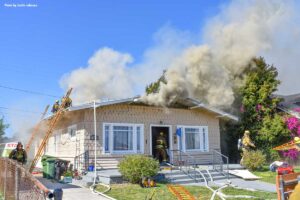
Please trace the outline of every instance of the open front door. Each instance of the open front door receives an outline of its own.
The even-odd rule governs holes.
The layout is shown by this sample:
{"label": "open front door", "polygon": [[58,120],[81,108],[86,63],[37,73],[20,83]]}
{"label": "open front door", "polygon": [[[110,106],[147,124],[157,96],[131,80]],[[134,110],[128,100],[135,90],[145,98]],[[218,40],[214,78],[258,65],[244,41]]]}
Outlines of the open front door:
{"label": "open front door", "polygon": [[[157,126],[153,126],[151,127],[152,139],[152,156],[157,159],[158,159],[160,163],[165,162],[169,162],[170,160],[169,150],[170,148],[170,129],[169,127]],[[161,144],[164,143],[166,144]]]}

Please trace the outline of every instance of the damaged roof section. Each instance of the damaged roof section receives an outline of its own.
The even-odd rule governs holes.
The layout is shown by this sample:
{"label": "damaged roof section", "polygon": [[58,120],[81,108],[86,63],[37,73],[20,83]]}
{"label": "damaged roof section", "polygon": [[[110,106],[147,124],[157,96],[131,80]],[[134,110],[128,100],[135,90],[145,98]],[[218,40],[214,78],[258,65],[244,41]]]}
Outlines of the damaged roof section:
{"label": "damaged roof section", "polygon": [[275,95],[278,97],[283,99],[283,101],[278,105],[278,109],[279,109],[289,114],[294,116],[299,119],[300,119],[300,93],[296,94],[290,95]]}
{"label": "damaged roof section", "polygon": [[[175,108],[192,109],[202,109],[215,114],[218,116],[216,117],[224,118],[236,121],[238,121],[238,117],[235,116],[231,114],[218,109],[207,105],[195,99],[191,98],[184,98],[180,99],[179,99],[171,105],[167,107],[171,108]],[[136,96],[134,97],[122,99],[114,100],[97,101],[79,105],[75,105],[75,106],[69,108],[69,111],[74,111],[93,108],[94,106],[94,102],[96,107],[100,107],[119,104],[130,104],[137,105],[152,106],[146,104],[142,102],[140,96]]]}

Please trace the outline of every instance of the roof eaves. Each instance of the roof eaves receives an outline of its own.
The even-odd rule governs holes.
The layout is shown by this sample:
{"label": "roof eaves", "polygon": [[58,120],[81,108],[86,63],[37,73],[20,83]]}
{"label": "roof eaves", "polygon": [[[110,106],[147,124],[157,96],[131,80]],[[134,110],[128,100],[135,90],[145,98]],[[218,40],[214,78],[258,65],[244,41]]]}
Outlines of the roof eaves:
{"label": "roof eaves", "polygon": [[[137,101],[140,97],[141,96],[137,96],[135,97],[134,97],[123,99],[116,100],[106,101],[98,103],[96,107],[99,107],[104,106],[117,104],[124,103],[128,103]],[[93,108],[93,105],[92,106]]]}
{"label": "roof eaves", "polygon": [[284,112],[288,113],[288,114],[292,115],[297,118],[300,119],[300,114],[299,113],[289,109],[283,108],[285,107],[278,106],[277,108],[283,111]]}
{"label": "roof eaves", "polygon": [[239,118],[238,117],[231,114],[223,111],[216,108],[211,107],[202,103],[198,104],[198,105],[191,108],[191,109],[198,108],[203,108],[209,111],[219,114],[221,116],[217,116],[220,118],[225,117],[223,118],[228,118],[235,121],[239,121]]}

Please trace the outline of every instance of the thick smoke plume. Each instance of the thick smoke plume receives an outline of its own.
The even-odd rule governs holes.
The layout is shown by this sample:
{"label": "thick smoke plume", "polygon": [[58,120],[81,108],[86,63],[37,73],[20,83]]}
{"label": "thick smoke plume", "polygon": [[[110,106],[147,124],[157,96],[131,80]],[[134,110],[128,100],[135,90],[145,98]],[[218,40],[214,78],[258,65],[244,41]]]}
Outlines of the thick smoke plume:
{"label": "thick smoke plume", "polygon": [[[89,61],[88,66],[76,70],[67,75],[62,79],[61,83],[63,88],[74,87],[73,99],[78,103],[100,98],[122,98],[131,96],[142,92],[147,84],[154,81],[161,75],[162,71],[166,69],[165,76],[167,83],[161,83],[159,93],[144,95],[141,100],[149,104],[166,106],[178,98],[191,97],[201,100],[214,106],[228,106],[234,101],[233,88],[243,83],[242,73],[253,57],[261,55],[266,56],[268,63],[276,61],[276,55],[281,51],[282,43],[300,38],[300,31],[295,30],[296,15],[294,2],[290,1],[276,0],[272,1],[266,0],[251,0],[247,1],[233,1],[222,9],[218,15],[207,21],[202,36],[196,37],[190,33],[177,31],[166,26],[155,35],[155,45],[146,51],[142,62],[134,65],[132,56],[107,48],[98,50]],[[283,55],[280,60],[288,60],[287,55]],[[287,32],[293,32],[293,37],[285,33]],[[281,72],[283,68],[275,64]],[[290,49],[297,49],[294,44]],[[196,41],[201,38],[202,44]]]}
{"label": "thick smoke plume", "polygon": [[184,50],[183,54],[171,64],[166,73],[166,78],[167,84],[161,84],[159,93],[151,94],[143,98],[148,103],[158,105],[170,104],[174,99],[186,96],[197,98],[215,106],[223,106],[229,105],[234,101],[233,88],[239,83],[241,83],[240,76],[251,59],[256,56],[271,49],[274,43],[274,32],[290,18],[290,6],[282,1],[263,1],[242,1],[234,2],[225,9],[221,14],[210,21],[205,30],[207,45],[199,45],[190,47]]}
{"label": "thick smoke plume", "polygon": [[101,97],[118,98],[124,97],[124,93],[130,96],[133,93],[132,88],[130,76],[126,70],[126,65],[132,62],[132,57],[128,54],[122,54],[111,49],[107,48],[104,48],[95,53],[95,54],[88,62],[88,67],[78,69],[65,76],[62,81],[62,85],[68,88],[72,87],[74,89],[73,94],[74,102],[81,103],[85,101],[89,101],[94,100]]}

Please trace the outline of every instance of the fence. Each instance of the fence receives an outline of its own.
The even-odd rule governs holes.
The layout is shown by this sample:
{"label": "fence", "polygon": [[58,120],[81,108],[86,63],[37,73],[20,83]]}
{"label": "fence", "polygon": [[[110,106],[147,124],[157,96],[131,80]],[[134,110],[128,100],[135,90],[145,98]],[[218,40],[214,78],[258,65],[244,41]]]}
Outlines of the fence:
{"label": "fence", "polygon": [[28,200],[26,199],[35,200],[40,200],[53,197],[53,194],[42,184],[28,171],[24,167],[13,160],[6,158],[0,158],[0,199],[2,195],[3,200]]}

